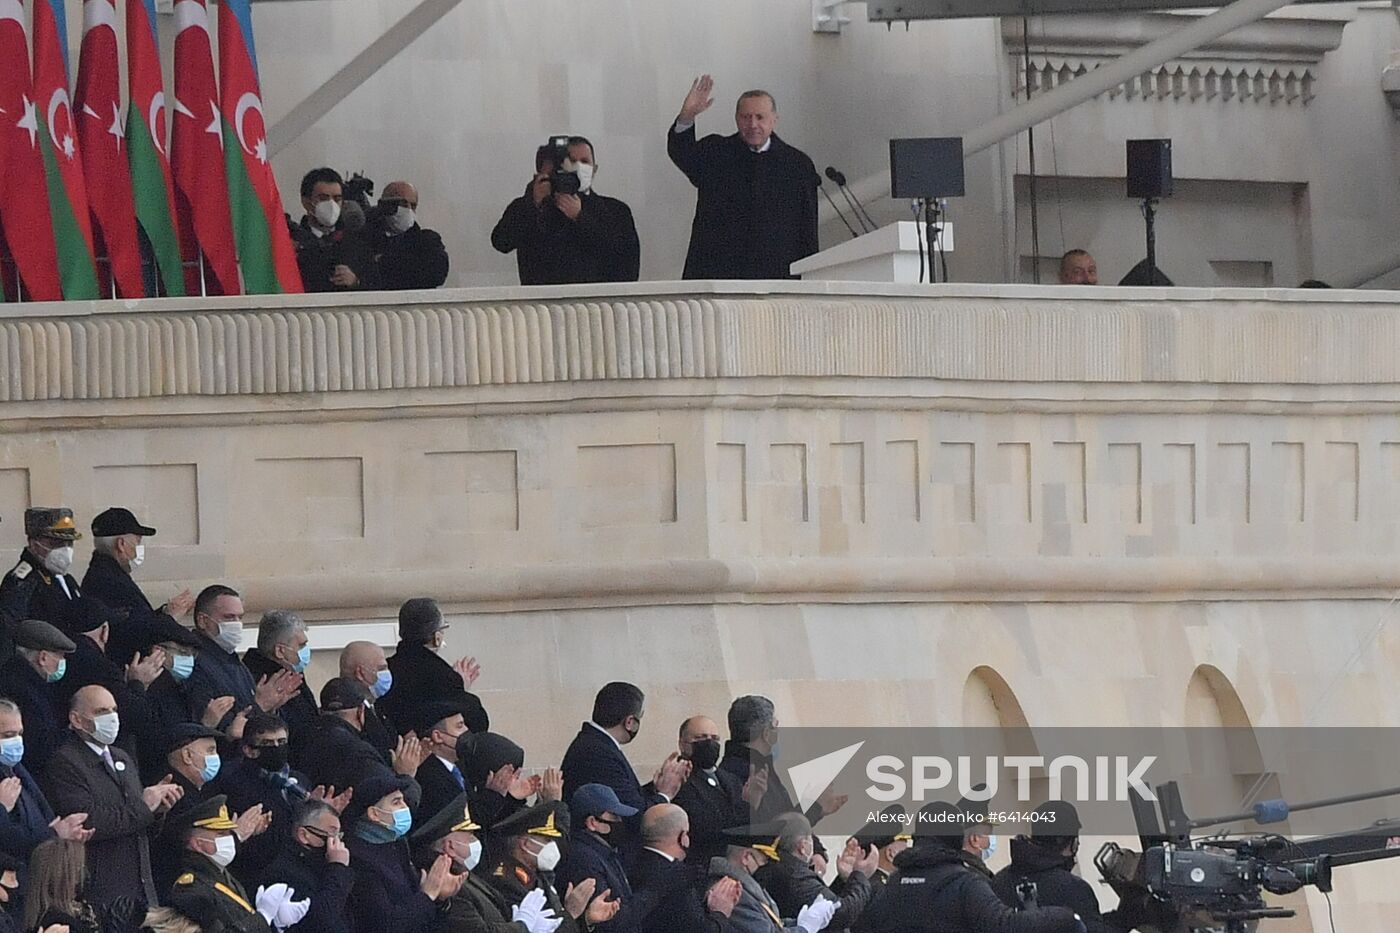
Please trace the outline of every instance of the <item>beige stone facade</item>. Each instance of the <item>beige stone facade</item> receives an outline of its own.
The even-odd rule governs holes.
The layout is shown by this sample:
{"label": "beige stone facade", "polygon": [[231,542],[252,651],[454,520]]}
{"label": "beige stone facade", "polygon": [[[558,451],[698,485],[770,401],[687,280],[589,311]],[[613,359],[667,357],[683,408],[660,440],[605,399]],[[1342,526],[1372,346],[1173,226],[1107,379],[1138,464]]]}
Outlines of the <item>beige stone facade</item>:
{"label": "beige stone facade", "polygon": [[[691,283],[600,288],[438,292],[425,294],[8,306],[0,312],[0,539],[17,549],[25,505],[70,505],[84,527],[102,507],[125,504],[158,529],[138,578],[154,598],[221,580],[242,590],[252,611],[291,607],[315,621],[313,684],[330,675],[338,645],[365,634],[391,645],[395,606],[409,595],[435,594],[454,617],[449,654],[474,653],[485,668],[478,688],[495,722],[530,749],[533,766],[556,760],[603,681],[629,678],[648,691],[646,727],[629,754],[646,771],[666,753],[685,714],[722,716],[732,696],[757,690],[775,698],[784,724],[1394,725],[1400,718],[1398,609],[1400,540],[1400,316],[1396,294],[1115,290]],[[1380,867],[1338,872],[1337,922],[1373,930]]]}

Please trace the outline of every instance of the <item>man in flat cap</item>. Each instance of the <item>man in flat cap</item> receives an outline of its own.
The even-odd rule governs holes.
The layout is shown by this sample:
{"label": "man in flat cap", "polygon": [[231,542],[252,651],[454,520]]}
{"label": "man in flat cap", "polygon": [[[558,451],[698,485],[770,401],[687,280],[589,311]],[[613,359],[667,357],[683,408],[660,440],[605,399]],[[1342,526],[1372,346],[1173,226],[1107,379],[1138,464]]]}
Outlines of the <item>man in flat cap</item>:
{"label": "man in flat cap", "polygon": [[113,506],[98,514],[92,521],[93,554],[82,584],[84,595],[97,598],[110,607],[127,611],[121,623],[113,626],[108,645],[108,653],[116,663],[126,664],[135,652],[147,650],[150,640],[148,629],[160,619],[180,620],[193,608],[194,596],[187,588],[156,610],[133,578],[134,570],[145,562],[144,538],[156,536],[156,529],[142,524],[129,509]]}
{"label": "man in flat cap", "polygon": [[180,871],[167,897],[171,906],[183,913],[191,902],[213,902],[217,907],[217,917],[225,930],[234,933],[267,933],[272,925],[281,930],[298,922],[311,906],[308,900],[293,901],[286,885],[261,888],[251,898],[242,884],[227,871],[237,853],[236,822],[230,817],[224,796],[215,795],[169,820],[167,832],[178,843]]}
{"label": "man in flat cap", "polygon": [[321,714],[306,746],[304,769],[311,783],[342,791],[348,787],[358,787],[361,782],[373,775],[401,775],[409,778],[405,791],[411,807],[420,808],[421,790],[413,778],[428,753],[423,743],[411,734],[402,738],[393,756],[386,756],[365,739],[363,732],[367,708],[367,695],[361,686],[344,678],[333,678],[324,684],[320,693]]}
{"label": "man in flat cap", "polygon": [[[141,748],[140,760],[144,782],[154,782],[167,773],[164,758],[174,727],[190,720],[187,697],[183,686],[194,670],[199,642],[193,632],[168,617],[158,619],[146,633],[150,641],[139,649],[148,653],[158,646],[162,653],[162,670],[146,689],[146,699],[151,718],[147,728],[138,732]],[[211,699],[199,721],[212,728],[216,727],[233,705],[233,696]]]}
{"label": "man in flat cap", "polygon": [[[446,856],[464,880],[461,888],[451,899],[447,930],[461,930],[473,933],[519,933],[520,924],[512,922],[513,911],[500,892],[487,883],[475,871],[483,855],[483,829],[472,816],[468,796],[462,793],[416,831],[410,836],[415,864],[423,871],[429,871],[438,858]],[[541,923],[525,923],[527,933],[548,933],[553,928]]]}
{"label": "man in flat cap", "polygon": [[134,760],[119,748],[112,747],[120,726],[115,700],[107,689],[94,685],[81,688],[73,697],[68,714],[69,736],[53,755],[41,779],[54,812],[62,816],[80,812],[89,814],[86,826],[96,831],[87,845],[88,882],[84,898],[95,907],[104,906],[129,895],[149,905],[159,903],[152,876],[147,834],[159,815],[164,815],[183,793],[179,787],[167,781],[142,788]]}
{"label": "man in flat cap", "polygon": [[562,897],[555,887],[555,872],[562,855],[561,845],[567,838],[570,824],[568,809],[561,803],[548,801],[520,811],[496,824],[492,829],[493,846],[499,853],[488,880],[508,905],[533,919],[537,913],[561,920],[560,933],[575,933],[581,928],[580,917],[590,926],[605,923],[616,915],[621,903],[608,892],[598,892],[592,879],[567,887]]}
{"label": "man in flat cap", "polygon": [[490,729],[489,717],[476,696],[468,692],[481,670],[474,658],[464,658],[451,665],[439,656],[449,627],[436,601],[430,598],[415,598],[407,601],[400,607],[398,628],[399,640],[395,654],[387,660],[393,685],[385,696],[376,704],[400,730],[406,731],[418,720],[420,708],[429,703],[442,701],[462,703],[467,728],[473,732],[484,732]]}
{"label": "man in flat cap", "polygon": [[927,805],[917,813],[912,846],[895,858],[896,873],[880,897],[871,904],[857,929],[893,933],[1068,933],[1080,929],[1080,921],[1072,910],[1056,906],[1015,912],[998,898],[981,864],[981,858],[966,851],[970,815],[961,808],[940,800]]}
{"label": "man in flat cap", "polygon": [[41,777],[51,755],[62,740],[62,708],[55,685],[65,677],[68,657],[75,649],[75,643],[51,624],[38,620],[23,620],[9,626],[16,652],[0,667],[0,684],[4,684],[3,693],[15,702],[21,710],[26,728],[26,759],[30,770]]}
{"label": "man in flat cap", "polygon": [[77,647],[69,659],[65,676],[54,686],[60,701],[65,707],[74,692],[84,686],[99,684],[107,688],[116,698],[123,725],[116,744],[134,757],[139,754],[144,741],[149,742],[148,732],[158,729],[146,697],[147,687],[161,674],[164,657],[162,649],[152,649],[143,657],[138,653],[120,665],[110,659],[105,650],[116,627],[121,624],[124,611],[112,609],[97,599],[84,595],[70,602],[67,609],[66,628]]}
{"label": "man in flat cap", "polygon": [[76,527],[71,509],[52,507],[27,508],[23,516],[27,543],[16,565],[0,581],[0,623],[29,619],[40,619],[56,625],[62,625],[67,602],[80,595],[78,581],[68,573],[74,561],[74,542],[83,537]]}

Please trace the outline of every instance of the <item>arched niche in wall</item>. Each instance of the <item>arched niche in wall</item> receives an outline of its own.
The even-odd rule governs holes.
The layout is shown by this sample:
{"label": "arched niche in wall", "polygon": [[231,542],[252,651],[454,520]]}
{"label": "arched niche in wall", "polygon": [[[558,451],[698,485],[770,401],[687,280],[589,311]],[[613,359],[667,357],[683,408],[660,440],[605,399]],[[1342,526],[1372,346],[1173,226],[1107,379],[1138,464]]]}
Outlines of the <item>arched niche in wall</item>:
{"label": "arched niche in wall", "polygon": [[[990,666],[982,665],[971,671],[964,684],[962,699],[962,726],[975,748],[974,757],[1038,756],[1035,739],[1020,701],[1006,680]],[[1027,807],[1026,802],[1018,800],[1013,774],[1003,769],[1000,773],[1000,782],[990,809],[1013,812]],[[1008,863],[1010,836],[1027,831],[1025,826],[1009,825],[996,828],[1001,844],[997,853],[988,864],[994,871]],[[1032,769],[1029,787],[1029,807],[1045,800],[1047,785],[1044,769]]]}

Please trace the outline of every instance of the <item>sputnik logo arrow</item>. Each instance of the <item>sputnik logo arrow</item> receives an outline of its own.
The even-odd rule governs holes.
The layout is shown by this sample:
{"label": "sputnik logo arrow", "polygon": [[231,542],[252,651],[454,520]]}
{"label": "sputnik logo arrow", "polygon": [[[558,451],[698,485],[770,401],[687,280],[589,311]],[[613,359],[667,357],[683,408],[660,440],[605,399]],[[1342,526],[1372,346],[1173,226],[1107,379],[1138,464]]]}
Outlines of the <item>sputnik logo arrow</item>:
{"label": "sputnik logo arrow", "polygon": [[801,811],[806,812],[831,785],[864,744],[863,740],[857,743],[788,768],[788,776],[796,794]]}

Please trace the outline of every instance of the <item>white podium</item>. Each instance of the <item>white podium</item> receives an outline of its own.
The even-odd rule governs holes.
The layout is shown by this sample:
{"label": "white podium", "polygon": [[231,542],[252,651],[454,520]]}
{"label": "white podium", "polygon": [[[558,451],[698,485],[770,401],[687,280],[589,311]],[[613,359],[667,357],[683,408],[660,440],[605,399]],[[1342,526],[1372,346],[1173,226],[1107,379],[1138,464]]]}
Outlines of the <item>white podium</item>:
{"label": "white podium", "polygon": [[[850,281],[917,284],[920,280],[920,237],[923,226],[912,221],[901,221],[839,244],[792,264],[790,271],[805,280],[820,281]],[[953,252],[953,231],[951,223],[943,223],[941,242],[943,252]]]}

